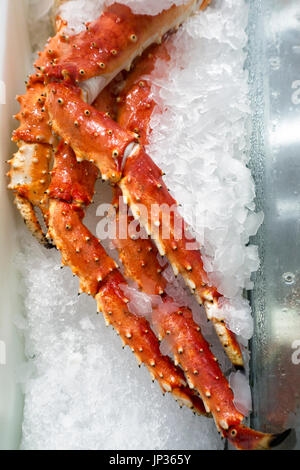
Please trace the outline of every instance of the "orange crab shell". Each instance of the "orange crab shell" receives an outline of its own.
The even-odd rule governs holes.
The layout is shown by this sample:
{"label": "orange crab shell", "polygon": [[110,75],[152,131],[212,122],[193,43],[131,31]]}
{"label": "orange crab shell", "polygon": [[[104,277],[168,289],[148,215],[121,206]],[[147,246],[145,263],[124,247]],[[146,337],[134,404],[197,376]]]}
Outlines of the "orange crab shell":
{"label": "orange crab shell", "polygon": [[192,312],[188,309],[183,307],[172,311],[172,302],[167,297],[164,301],[165,307],[158,307],[154,313],[154,321],[162,337],[170,337],[175,360],[184,370],[190,387],[198,390],[206,407],[207,411],[211,411],[219,430],[226,429],[233,425],[239,425],[245,417],[237,411],[233,403],[234,395],[215,358],[211,352],[208,344],[201,334],[199,326],[193,320]]}
{"label": "orange crab shell", "polygon": [[[127,215],[127,206],[124,206],[122,213],[119,212],[119,203],[122,197],[122,194],[119,188],[114,188],[114,195],[113,204],[116,210],[115,222],[116,228],[116,238],[112,241],[118,251],[119,257],[126,271],[128,277],[134,280],[144,292],[150,295],[159,295],[163,294],[166,286],[166,281],[162,275],[162,270],[157,258],[158,254],[158,250],[150,239],[147,239],[141,231],[141,227],[137,223],[132,216]],[[130,226],[141,232],[137,238],[130,232]],[[125,214],[126,220],[122,219]]]}
{"label": "orange crab shell", "polygon": [[[199,249],[195,239],[188,235],[186,225],[177,210],[177,204],[170,194],[162,178],[162,172],[154,163],[141,147],[135,154],[127,159],[124,169],[124,176],[120,184],[123,194],[128,201],[134,215],[141,220],[142,225],[145,226],[154,238],[158,246],[161,255],[166,255],[176,272],[181,273],[186,280],[191,290],[197,295],[201,304],[205,299],[210,301],[220,296],[214,287],[208,287],[208,279],[203,267],[203,263]],[[139,208],[139,200],[143,205],[147,210],[148,219],[144,219],[144,214]],[[154,217],[155,220],[150,220],[151,209],[156,206],[159,208],[157,213]],[[164,235],[163,231],[168,228],[169,233]],[[155,229],[150,227],[154,225]]]}
{"label": "orange crab shell", "polygon": [[121,177],[121,173],[120,169],[123,157],[128,145],[136,141],[136,135],[125,131],[107,116],[82,101],[80,90],[74,86],[58,83],[53,83],[48,86],[47,99],[46,105],[51,118],[54,131],[63,138],[66,142],[71,144],[78,160],[85,159],[97,165],[100,170],[103,179],[108,179],[112,182],[117,182]]}
{"label": "orange crab shell", "polygon": [[77,212],[72,205],[62,201],[51,199],[49,206],[49,236],[55,240],[57,248],[62,251],[64,264],[68,264],[72,270],[80,279],[81,290],[89,295],[96,296],[100,284],[105,277],[110,273],[116,269],[116,264],[107,254],[97,238],[93,236],[85,226],[81,222],[82,212]]}
{"label": "orange crab shell", "polygon": [[143,145],[147,144],[151,131],[150,126],[150,122],[153,111],[156,104],[151,95],[151,84],[144,77],[150,75],[153,71],[158,60],[162,60],[167,63],[170,59],[165,42],[160,45],[156,45],[152,46],[146,50],[142,58],[138,61],[133,70],[126,79],[125,86],[122,90],[117,99],[118,103],[118,122],[123,128],[138,134]]}
{"label": "orange crab shell", "polygon": [[48,193],[50,198],[60,199],[66,202],[73,203],[77,203],[87,205],[91,204],[94,194],[94,187],[98,174],[98,170],[92,163],[85,161],[78,163],[72,149],[61,141],[55,156],[55,164],[51,176],[51,182]]}
{"label": "orange crab shell", "polygon": [[84,81],[96,76],[114,76],[120,71],[131,64],[137,53],[137,49],[141,52],[152,43],[160,41],[163,35],[170,29],[170,25],[176,26],[183,22],[185,18],[191,14],[196,7],[197,0],[191,0],[188,4],[172,7],[155,16],[133,14],[129,7],[116,3],[108,7],[98,19],[86,25],[86,30],[74,36],[69,36],[65,31],[65,22],[59,21],[59,30],[55,37],[50,40],[34,66],[51,79],[65,79],[70,80],[74,83]]}
{"label": "orange crab shell", "polygon": [[119,272],[114,262],[105,252],[101,245],[99,240],[94,237],[82,223],[83,211],[75,205],[52,199],[50,203],[49,219],[50,233],[53,237],[57,246],[62,253],[63,261],[69,265],[74,273],[81,279],[81,289],[97,298],[98,308],[103,314],[107,324],[113,326],[121,337],[124,344],[129,346],[135,354],[140,363],[144,363],[151,373],[153,380],[157,380],[164,392],[171,392],[181,405],[185,404],[199,414],[207,415],[203,403],[196,393],[187,387],[182,371],[174,365],[168,357],[162,355],[159,348],[159,342],[150,327],[148,321],[131,313],[128,309],[128,300],[123,293],[122,285],[126,285],[126,280]]}
{"label": "orange crab shell", "polygon": [[53,135],[52,132],[50,119],[45,105],[46,99],[46,90],[43,81],[35,76],[33,74],[29,79],[27,86],[26,95],[18,96],[17,98],[20,104],[20,112],[14,117],[20,121],[20,125],[18,129],[13,132],[13,138],[14,142],[23,141],[30,143],[44,143],[52,145],[55,144],[56,140]]}

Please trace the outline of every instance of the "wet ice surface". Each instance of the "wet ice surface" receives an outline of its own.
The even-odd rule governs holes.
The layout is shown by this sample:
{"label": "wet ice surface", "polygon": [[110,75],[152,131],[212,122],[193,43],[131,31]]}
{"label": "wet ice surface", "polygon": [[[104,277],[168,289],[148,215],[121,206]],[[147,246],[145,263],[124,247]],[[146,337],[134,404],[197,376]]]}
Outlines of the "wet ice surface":
{"label": "wet ice surface", "polygon": [[169,39],[168,46],[172,59],[170,63],[159,62],[152,76],[154,96],[159,105],[151,120],[153,130],[150,144],[148,148],[149,153],[166,173],[166,181],[173,195],[183,206],[182,213],[195,230],[202,249],[205,267],[211,281],[225,297],[223,312],[231,329],[248,340],[253,334],[253,325],[249,304],[242,297],[243,289],[252,289],[251,273],[258,269],[259,261],[257,246],[247,246],[250,236],[256,233],[263,219],[263,213],[256,214],[254,201],[255,195],[254,183],[250,171],[246,166],[249,156],[249,117],[250,113],[248,96],[247,73],[243,68],[246,54],[243,50],[248,40],[245,31],[248,15],[248,8],[244,0],[215,0],[211,8],[190,18],[177,33]]}
{"label": "wet ice surface", "polygon": [[237,410],[245,416],[248,416],[249,412],[252,411],[252,405],[251,390],[248,381],[245,376],[240,370],[236,372],[232,372],[229,377],[229,382],[232,389],[234,393],[234,403]]}
{"label": "wet ice surface", "polygon": [[96,316],[96,302],[85,296],[78,297],[78,282],[67,268],[60,269],[60,255],[55,251],[45,251],[26,232],[22,241],[24,253],[17,258],[18,265],[23,274],[26,291],[26,320],[17,317],[16,322],[24,331],[26,342],[26,352],[29,362],[19,373],[20,380],[24,380],[25,402],[22,449],[221,449],[223,444],[215,430],[214,421],[196,416],[188,409],[180,409],[171,396],[163,396],[157,383],[152,383],[149,373],[144,367],[138,368],[136,359],[129,349],[122,350],[120,338],[110,328],[106,328],[102,316]]}
{"label": "wet ice surface", "polygon": [[[26,319],[18,318],[16,323],[24,330],[28,362],[20,372],[20,379],[24,382],[25,402],[22,449],[221,449],[224,445],[219,438],[212,420],[196,417],[187,409],[180,410],[170,395],[163,398],[157,383],[153,385],[147,369],[138,369],[135,358],[129,350],[122,351],[121,341],[111,329],[107,329],[101,316],[97,316],[95,302],[85,296],[78,297],[78,282],[67,268],[60,270],[60,257],[57,252],[43,250],[29,235],[24,234],[22,252],[17,261],[24,280],[26,311]],[[185,217],[193,224],[192,205],[201,216],[201,224],[196,225],[200,242],[204,243],[206,254],[205,262],[213,282],[217,282],[224,293],[237,302],[242,302],[241,287],[252,287],[249,280],[250,272],[256,269],[258,261],[254,247],[245,248],[249,236],[257,230],[261,217],[248,212],[245,206],[253,210],[254,189],[250,174],[245,165],[247,158],[246,132],[248,111],[247,92],[247,77],[243,69],[244,55],[242,48],[246,40],[244,29],[247,22],[247,11],[244,1],[216,0],[213,7],[193,19],[171,41],[172,54],[180,59],[175,67],[184,65],[186,69],[172,71],[170,82],[156,78],[158,89],[162,87],[161,100],[169,108],[158,121],[153,120],[155,141],[151,147],[151,154],[168,173],[168,184],[179,201],[184,204]],[[204,326],[205,337],[210,341],[213,335],[211,325]],[[216,356],[221,356],[220,345],[215,345],[213,349]],[[249,322],[249,308],[242,308]],[[168,354],[168,346],[164,343],[161,348]],[[196,306],[192,306],[195,315],[199,315]],[[243,335],[249,334],[249,323]],[[242,330],[239,318],[237,329]],[[226,371],[228,363],[222,359]]]}

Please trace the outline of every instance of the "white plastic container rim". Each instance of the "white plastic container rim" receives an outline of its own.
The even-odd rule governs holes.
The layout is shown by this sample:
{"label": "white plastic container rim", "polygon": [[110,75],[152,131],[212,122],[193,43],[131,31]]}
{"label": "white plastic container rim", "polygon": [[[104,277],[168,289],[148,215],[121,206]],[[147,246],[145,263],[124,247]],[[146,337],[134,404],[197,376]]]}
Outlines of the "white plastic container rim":
{"label": "white plastic container rim", "polygon": [[16,379],[16,372],[18,367],[24,360],[23,345],[21,336],[14,324],[14,317],[22,308],[22,304],[18,294],[18,284],[16,268],[13,261],[18,248],[16,235],[21,223],[14,209],[12,195],[8,193],[6,172],[8,168],[6,162],[15,150],[15,146],[11,142],[10,136],[15,123],[12,116],[19,108],[14,96],[25,89],[24,78],[29,69],[30,49],[26,21],[27,0],[0,0],[0,134],[0,148],[1,166],[0,189],[0,259],[1,263],[0,276],[0,414],[0,450],[18,449],[21,437],[23,408],[23,397],[21,388]]}

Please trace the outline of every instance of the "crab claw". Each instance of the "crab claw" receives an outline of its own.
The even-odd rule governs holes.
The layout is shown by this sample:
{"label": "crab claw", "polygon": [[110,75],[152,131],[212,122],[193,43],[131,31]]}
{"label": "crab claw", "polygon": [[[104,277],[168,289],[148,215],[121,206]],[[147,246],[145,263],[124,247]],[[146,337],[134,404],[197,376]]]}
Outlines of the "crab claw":
{"label": "crab claw", "polygon": [[230,427],[224,436],[227,437],[228,441],[234,445],[237,449],[242,450],[268,450],[278,446],[287,438],[291,431],[290,429],[278,434],[269,434],[256,431],[242,425]]}

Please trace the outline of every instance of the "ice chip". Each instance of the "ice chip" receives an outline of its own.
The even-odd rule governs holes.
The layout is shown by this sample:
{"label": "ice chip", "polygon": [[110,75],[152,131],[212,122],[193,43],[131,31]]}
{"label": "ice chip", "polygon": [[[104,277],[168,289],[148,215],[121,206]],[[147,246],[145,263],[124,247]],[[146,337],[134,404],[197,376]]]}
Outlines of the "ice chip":
{"label": "ice chip", "polygon": [[248,416],[252,409],[252,402],[251,391],[248,380],[244,373],[238,371],[230,373],[229,382],[230,386],[233,391],[234,395],[234,404],[238,411],[244,415],[244,416]]}
{"label": "ice chip", "polygon": [[124,284],[121,287],[125,295],[129,301],[127,305],[130,312],[138,316],[144,317],[148,319],[151,317],[152,311],[152,302],[151,297],[144,293],[132,287],[130,287]]}

